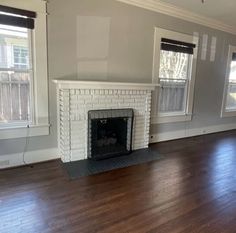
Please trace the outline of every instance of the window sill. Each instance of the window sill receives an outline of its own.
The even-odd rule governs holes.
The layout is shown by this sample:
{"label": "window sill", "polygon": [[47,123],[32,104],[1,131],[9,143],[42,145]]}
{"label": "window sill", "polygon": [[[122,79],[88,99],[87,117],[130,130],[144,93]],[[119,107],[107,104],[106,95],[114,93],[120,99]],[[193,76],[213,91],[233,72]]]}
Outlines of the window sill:
{"label": "window sill", "polygon": [[226,112],[222,112],[221,115],[222,118],[227,117],[235,117],[236,115],[236,111],[224,111]]}
{"label": "window sill", "polygon": [[151,117],[151,124],[162,124],[167,123],[184,122],[191,121],[192,119],[192,115],[190,114],[186,115],[182,115],[166,116],[155,116]]}
{"label": "window sill", "polygon": [[26,126],[18,126],[12,127],[14,126],[8,127],[4,127],[0,128],[0,140],[5,139],[11,139],[22,138],[38,136],[42,136],[49,135],[49,129],[50,125],[46,124],[44,125],[33,125],[29,126],[29,128]]}

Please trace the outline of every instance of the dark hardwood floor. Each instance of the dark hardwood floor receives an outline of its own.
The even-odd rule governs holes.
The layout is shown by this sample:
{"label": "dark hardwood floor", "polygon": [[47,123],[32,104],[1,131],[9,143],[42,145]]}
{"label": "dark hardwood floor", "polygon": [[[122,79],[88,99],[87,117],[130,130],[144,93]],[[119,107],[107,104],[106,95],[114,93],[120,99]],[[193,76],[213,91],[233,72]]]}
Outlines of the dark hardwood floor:
{"label": "dark hardwood floor", "polygon": [[202,232],[207,233],[236,232],[236,131],[222,133],[162,143],[151,146],[165,156],[163,159],[145,164],[70,181],[61,166],[60,161],[54,161],[35,165],[33,168],[25,167],[0,171],[0,233],[39,233],[58,232],[69,233],[73,232],[80,233],[91,233],[95,232],[104,233],[141,233],[145,232],[156,233],[175,233],[180,232],[187,233]]}

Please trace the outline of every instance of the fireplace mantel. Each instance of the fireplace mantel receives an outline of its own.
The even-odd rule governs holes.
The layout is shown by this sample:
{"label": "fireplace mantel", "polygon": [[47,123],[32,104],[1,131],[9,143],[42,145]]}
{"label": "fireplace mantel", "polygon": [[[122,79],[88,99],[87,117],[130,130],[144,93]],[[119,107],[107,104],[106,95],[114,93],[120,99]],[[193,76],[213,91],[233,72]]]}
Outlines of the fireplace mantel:
{"label": "fireplace mantel", "polygon": [[63,89],[102,89],[117,90],[115,89],[124,90],[122,89],[129,90],[155,90],[155,87],[159,86],[157,85],[159,84],[143,83],[139,83],[119,82],[112,82],[96,81],[92,81],[72,80],[68,80],[54,79],[53,82],[57,84],[58,88]]}

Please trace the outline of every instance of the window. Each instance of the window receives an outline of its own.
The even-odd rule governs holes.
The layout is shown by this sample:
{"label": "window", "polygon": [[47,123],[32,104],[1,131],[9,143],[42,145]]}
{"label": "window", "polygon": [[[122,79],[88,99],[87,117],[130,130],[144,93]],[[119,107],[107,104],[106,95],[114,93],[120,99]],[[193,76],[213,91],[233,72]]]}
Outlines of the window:
{"label": "window", "polygon": [[227,66],[226,78],[224,94],[222,110],[222,117],[227,116],[236,116],[236,46],[230,46],[229,48],[229,52]]}
{"label": "window", "polygon": [[29,54],[31,50],[31,30],[27,28],[4,25],[0,24],[0,45],[2,49],[0,51],[0,56],[4,62],[3,61],[0,65],[0,124],[18,124],[22,123],[29,124],[32,122],[33,108],[32,103],[33,105],[32,92],[33,80],[32,63]]}
{"label": "window", "polygon": [[0,139],[19,138],[29,136],[49,135],[48,108],[48,94],[47,59],[47,52],[46,13],[46,1],[38,1],[32,4],[32,0],[22,0],[20,1],[10,0],[0,6],[0,94]]}
{"label": "window", "polygon": [[153,73],[153,82],[158,83],[160,87],[158,89],[154,98],[154,118],[155,123],[163,123],[181,121],[191,120],[193,100],[194,82],[195,77],[194,77],[196,65],[196,56],[198,39],[191,36],[161,29],[156,29],[155,36],[154,66]]}

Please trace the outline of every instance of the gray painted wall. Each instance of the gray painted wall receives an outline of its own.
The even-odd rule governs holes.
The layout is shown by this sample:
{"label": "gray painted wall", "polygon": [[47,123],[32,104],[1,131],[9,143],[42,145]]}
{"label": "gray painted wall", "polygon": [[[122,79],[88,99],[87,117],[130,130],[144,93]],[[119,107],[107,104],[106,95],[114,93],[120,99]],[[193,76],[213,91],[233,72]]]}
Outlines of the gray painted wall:
{"label": "gray painted wall", "polygon": [[[78,37],[78,27],[77,20],[78,16],[89,16],[107,19],[109,23],[108,44],[108,51],[105,57],[88,58],[87,60],[97,61],[101,60],[107,64],[107,80],[112,81],[143,82],[151,82],[152,76],[153,45],[154,39],[154,27],[159,27],[184,33],[191,34],[195,32],[199,32],[200,36],[204,34],[217,37],[217,50],[215,62],[209,62],[209,53],[208,56],[208,61],[202,61],[198,58],[195,89],[194,112],[194,116],[192,122],[155,125],[151,127],[151,133],[164,132],[208,126],[219,124],[236,123],[236,118],[220,118],[221,105],[223,92],[228,48],[229,43],[236,45],[236,36],[232,35],[178,19],[118,2],[114,0],[72,0],[68,1],[60,0],[50,0],[48,6],[49,17],[48,18],[48,47],[49,69],[49,91],[50,113],[51,132],[49,136],[30,138],[28,151],[56,147],[57,144],[56,125],[56,96],[55,87],[51,80],[54,78],[66,78],[77,77],[78,63],[84,60],[78,57],[77,48],[79,44]],[[0,155],[14,153],[23,151],[25,143],[25,139],[15,139],[13,140],[0,140]],[[80,79],[103,79],[95,72],[89,75],[79,76]],[[99,40],[98,46],[105,46],[100,44]]]}

